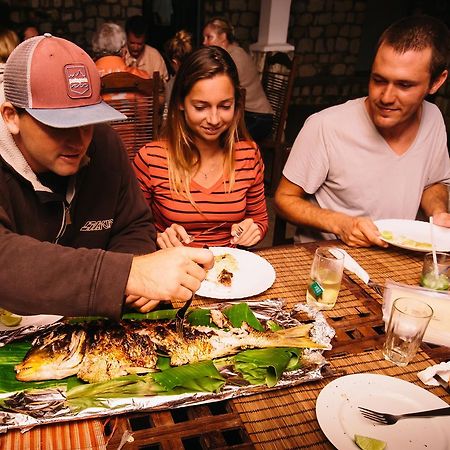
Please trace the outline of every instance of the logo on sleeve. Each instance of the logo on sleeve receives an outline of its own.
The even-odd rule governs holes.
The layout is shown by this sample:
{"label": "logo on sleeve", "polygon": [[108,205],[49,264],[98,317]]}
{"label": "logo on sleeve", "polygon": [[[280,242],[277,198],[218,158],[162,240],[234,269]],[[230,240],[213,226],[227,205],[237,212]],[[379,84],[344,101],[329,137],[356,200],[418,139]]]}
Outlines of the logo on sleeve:
{"label": "logo on sleeve", "polygon": [[81,64],[69,64],[65,66],[64,70],[66,78],[67,88],[69,97],[74,99],[79,98],[86,98],[91,96],[92,94],[91,84],[88,71],[85,65]]}
{"label": "logo on sleeve", "polygon": [[80,228],[80,231],[88,232],[91,231],[100,231],[104,230],[111,229],[114,220],[112,219],[106,219],[108,220],[88,221]]}

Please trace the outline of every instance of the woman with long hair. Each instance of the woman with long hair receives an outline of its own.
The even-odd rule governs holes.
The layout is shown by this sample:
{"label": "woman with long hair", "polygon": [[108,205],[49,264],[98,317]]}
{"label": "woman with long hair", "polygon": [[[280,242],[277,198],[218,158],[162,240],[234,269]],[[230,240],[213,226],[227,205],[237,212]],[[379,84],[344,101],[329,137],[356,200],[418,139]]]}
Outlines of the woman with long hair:
{"label": "woman with long hair", "polygon": [[[177,73],[169,105],[168,116],[162,140],[145,145],[135,157],[134,166],[142,190],[153,212],[158,234],[157,243],[162,248],[184,245],[201,246],[205,244],[212,246],[253,246],[263,238],[268,228],[268,220],[264,192],[264,167],[257,145],[249,139],[243,119],[243,99],[236,67],[229,54],[221,48],[213,46],[198,49],[188,55]],[[217,225],[213,232],[206,231]]]}

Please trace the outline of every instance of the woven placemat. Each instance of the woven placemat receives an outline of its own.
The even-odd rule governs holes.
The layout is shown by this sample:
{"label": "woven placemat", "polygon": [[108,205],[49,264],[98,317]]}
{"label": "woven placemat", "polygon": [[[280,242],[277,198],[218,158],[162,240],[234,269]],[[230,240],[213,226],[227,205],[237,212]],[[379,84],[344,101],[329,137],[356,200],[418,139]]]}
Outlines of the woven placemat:
{"label": "woven placemat", "polygon": [[[269,392],[259,395],[234,399],[233,403],[241,418],[248,433],[256,448],[263,449],[334,449],[320,428],[316,418],[315,406],[317,398],[320,392],[333,378],[328,378],[316,382],[308,383],[287,389]],[[425,386],[417,379],[417,372],[435,363],[422,350],[408,366],[400,368],[385,360],[379,350],[331,359],[331,368],[336,371],[344,371],[348,374],[359,373],[376,373],[400,378],[413,383],[428,390],[450,404],[450,396],[443,388]]]}
{"label": "woven placemat", "polygon": [[39,426],[23,433],[19,430],[13,430],[0,437],[0,449],[5,450],[101,450],[106,450],[106,442],[103,425],[100,420],[84,420],[60,424],[55,424],[44,426]]}

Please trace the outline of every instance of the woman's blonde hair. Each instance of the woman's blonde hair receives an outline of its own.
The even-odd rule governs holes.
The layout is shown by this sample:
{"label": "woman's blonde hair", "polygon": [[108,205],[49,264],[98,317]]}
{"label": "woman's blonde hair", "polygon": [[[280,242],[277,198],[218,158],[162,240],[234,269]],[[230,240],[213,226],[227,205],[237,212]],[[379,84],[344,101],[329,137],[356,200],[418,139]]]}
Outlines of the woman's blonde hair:
{"label": "woman's blonde hair", "polygon": [[165,54],[170,61],[174,60],[181,64],[187,56],[193,51],[192,34],[184,30],[181,30],[176,33],[174,37],[167,41],[164,47]]}
{"label": "woman's blonde hair", "polygon": [[229,20],[225,18],[221,17],[213,17],[205,23],[204,28],[208,26],[212,28],[219,34],[225,33],[227,39],[229,43],[235,42],[235,35],[234,28]]}
{"label": "woman's blonde hair", "polygon": [[12,30],[8,29],[0,30],[0,63],[6,63],[9,56],[14,49],[19,43],[19,38],[17,34]]}
{"label": "woman's blonde hair", "polygon": [[235,143],[241,138],[250,139],[244,123],[244,99],[239,84],[239,79],[237,69],[231,57],[225,49],[214,46],[200,48],[189,54],[181,66],[176,76],[168,110],[167,125],[164,132],[168,145],[168,163],[170,186],[172,191],[187,197],[191,203],[195,205],[190,192],[190,184],[193,174],[200,164],[200,154],[194,142],[194,134],[187,124],[183,109],[184,101],[196,82],[224,74],[228,76],[234,88],[234,104],[235,109],[233,119],[230,126],[220,137],[220,144],[224,151],[224,177],[228,182],[227,192],[233,189],[235,178],[234,162],[235,158]]}

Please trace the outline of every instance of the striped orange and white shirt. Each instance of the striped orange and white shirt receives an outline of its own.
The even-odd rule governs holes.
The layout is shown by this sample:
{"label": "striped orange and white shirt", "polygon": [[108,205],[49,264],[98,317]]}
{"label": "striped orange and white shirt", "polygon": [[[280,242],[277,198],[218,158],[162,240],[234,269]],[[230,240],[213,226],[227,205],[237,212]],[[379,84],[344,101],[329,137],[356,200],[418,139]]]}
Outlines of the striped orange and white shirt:
{"label": "striped orange and white shirt", "polygon": [[186,229],[187,233],[194,236],[199,233],[223,222],[228,222],[224,226],[210,233],[206,233],[193,242],[191,246],[226,246],[230,245],[231,233],[231,225],[250,218],[260,227],[262,239],[268,230],[268,217],[265,200],[264,189],[264,165],[258,148],[254,142],[248,141],[243,141],[236,143],[235,152],[235,183],[232,191],[227,193],[228,181],[222,176],[208,189],[192,179],[190,187],[192,197],[200,212],[184,196],[176,194],[170,191],[168,175],[167,146],[166,141],[155,141],[144,146],[135,157],[134,168],[142,191],[153,212],[156,229],[161,232],[174,223],[181,225]]}

